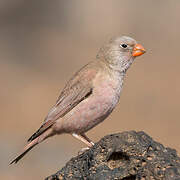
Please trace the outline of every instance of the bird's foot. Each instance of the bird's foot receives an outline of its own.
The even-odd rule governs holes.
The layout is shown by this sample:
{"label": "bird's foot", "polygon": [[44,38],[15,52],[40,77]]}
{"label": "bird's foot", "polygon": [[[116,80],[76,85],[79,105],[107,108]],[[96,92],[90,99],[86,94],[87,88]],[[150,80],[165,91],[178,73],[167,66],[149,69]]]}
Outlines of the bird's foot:
{"label": "bird's foot", "polygon": [[84,147],[86,148],[82,148],[78,153],[78,155],[80,155],[85,152],[85,151],[91,149],[88,147]]}

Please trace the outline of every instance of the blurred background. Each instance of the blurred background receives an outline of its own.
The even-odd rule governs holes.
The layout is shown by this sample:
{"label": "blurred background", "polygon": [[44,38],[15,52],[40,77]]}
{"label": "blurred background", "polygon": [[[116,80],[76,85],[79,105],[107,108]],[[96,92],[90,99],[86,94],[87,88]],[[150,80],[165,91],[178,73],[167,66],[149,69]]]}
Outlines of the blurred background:
{"label": "blurred background", "polygon": [[21,179],[31,180],[34,179],[42,179],[54,173],[64,165],[72,157],[77,155],[77,152],[85,145],[68,135],[56,136],[43,143],[35,148],[16,165],[8,166],[9,162],[13,159],[26,143],[26,141],[40,126],[44,118],[56,100],[66,81],[82,66],[92,60],[103,43],[113,36],[120,35],[127,35],[133,37],[146,48],[147,53],[137,59],[128,72],[121,97],[120,103],[107,120],[88,132],[88,136],[95,142],[107,134],[131,130],[144,131],[158,141],[180,152],[180,146],[179,142],[180,132],[180,120],[179,116],[180,106],[180,84],[179,80],[180,74],[180,55],[179,51],[180,33],[179,12],[180,4],[180,0],[168,1],[161,0],[157,1],[147,1],[141,0],[137,1],[125,0],[127,1],[115,0],[109,1],[97,0],[86,1],[80,0],[52,0],[54,1],[42,0],[37,1],[11,0],[1,0],[0,5],[0,110],[1,117],[0,136],[1,147],[0,150],[0,179],[12,180]]}

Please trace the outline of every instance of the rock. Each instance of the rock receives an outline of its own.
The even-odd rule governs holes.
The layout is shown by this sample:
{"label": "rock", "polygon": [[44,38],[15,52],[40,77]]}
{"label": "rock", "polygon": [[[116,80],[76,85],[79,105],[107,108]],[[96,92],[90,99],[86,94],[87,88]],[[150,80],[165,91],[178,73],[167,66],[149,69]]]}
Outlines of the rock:
{"label": "rock", "polygon": [[124,180],[162,180],[180,180],[180,159],[177,155],[175,150],[170,148],[166,148],[161,144],[155,141],[145,133],[143,132],[128,131],[130,132],[125,132],[116,134],[108,135],[103,138],[90,149],[84,152],[84,153],[73,158],[60,170],[56,173],[46,178],[46,180],[76,179],[101,180],[109,180],[113,179]]}

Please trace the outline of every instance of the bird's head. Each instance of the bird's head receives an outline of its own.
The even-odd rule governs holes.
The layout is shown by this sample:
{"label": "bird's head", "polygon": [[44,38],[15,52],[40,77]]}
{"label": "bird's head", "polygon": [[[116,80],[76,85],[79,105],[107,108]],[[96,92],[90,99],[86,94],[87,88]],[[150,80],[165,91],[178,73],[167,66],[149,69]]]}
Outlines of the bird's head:
{"label": "bird's head", "polygon": [[117,37],[112,39],[101,48],[97,56],[98,59],[104,59],[111,67],[123,72],[127,70],[130,66],[136,57],[141,55],[145,53],[145,50],[142,45],[138,44],[134,39],[126,36],[121,36],[123,37]]}

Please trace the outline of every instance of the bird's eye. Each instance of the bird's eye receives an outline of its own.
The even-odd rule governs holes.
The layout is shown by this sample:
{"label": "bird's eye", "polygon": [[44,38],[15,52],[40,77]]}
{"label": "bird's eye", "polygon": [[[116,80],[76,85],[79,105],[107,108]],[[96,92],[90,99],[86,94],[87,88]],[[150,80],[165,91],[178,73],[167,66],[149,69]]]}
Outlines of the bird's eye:
{"label": "bird's eye", "polygon": [[129,46],[126,44],[121,44],[120,46],[125,49]]}

